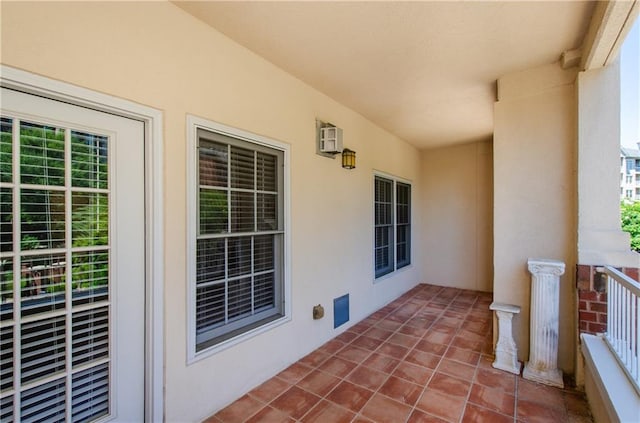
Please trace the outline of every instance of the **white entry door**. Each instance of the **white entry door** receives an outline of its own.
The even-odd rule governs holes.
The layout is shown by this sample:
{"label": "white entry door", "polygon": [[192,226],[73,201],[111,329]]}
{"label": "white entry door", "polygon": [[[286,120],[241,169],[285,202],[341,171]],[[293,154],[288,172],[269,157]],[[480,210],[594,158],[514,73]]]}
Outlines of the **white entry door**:
{"label": "white entry door", "polygon": [[142,122],[2,88],[1,104],[0,177],[0,320],[1,328],[0,375],[0,421],[111,421],[140,422],[144,420],[145,296],[144,126]]}

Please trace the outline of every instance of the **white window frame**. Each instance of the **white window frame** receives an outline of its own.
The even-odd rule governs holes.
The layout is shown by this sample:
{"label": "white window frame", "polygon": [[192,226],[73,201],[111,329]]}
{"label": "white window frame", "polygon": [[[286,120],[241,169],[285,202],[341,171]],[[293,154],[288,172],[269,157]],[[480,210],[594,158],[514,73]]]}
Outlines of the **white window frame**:
{"label": "white window frame", "polygon": [[142,121],[145,129],[145,220],[146,244],[145,291],[145,360],[145,421],[162,422],[164,418],[164,313],[164,243],[163,220],[164,207],[163,198],[163,123],[161,111],[126,100],[41,76],[0,64],[0,82],[1,86],[95,110]]}
{"label": "white window frame", "polygon": [[[372,218],[373,224],[372,255],[373,281],[376,283],[394,276],[399,272],[413,267],[413,235],[411,238],[409,253],[409,263],[401,267],[398,267],[397,250],[397,221],[396,217],[397,197],[397,183],[408,184],[410,187],[411,198],[410,203],[410,234],[412,234],[414,225],[413,220],[413,184],[411,180],[403,178],[379,171],[374,171],[372,181]],[[376,249],[375,228],[375,222],[376,192],[375,183],[377,177],[387,179],[392,181],[392,192],[393,204],[392,208],[393,220],[393,270],[380,276],[376,276],[376,270],[375,253]]]}
{"label": "white window frame", "polygon": [[[288,144],[246,131],[192,115],[187,115],[187,251],[187,364],[191,364],[229,348],[283,324],[291,321],[290,240],[290,148]],[[199,155],[197,154],[198,138],[198,129],[214,132],[254,144],[282,151],[284,157],[283,182],[283,231],[284,246],[283,269],[283,282],[282,293],[284,302],[283,309],[283,316],[260,326],[248,330],[200,351],[196,351],[196,249],[198,217],[198,183]]]}

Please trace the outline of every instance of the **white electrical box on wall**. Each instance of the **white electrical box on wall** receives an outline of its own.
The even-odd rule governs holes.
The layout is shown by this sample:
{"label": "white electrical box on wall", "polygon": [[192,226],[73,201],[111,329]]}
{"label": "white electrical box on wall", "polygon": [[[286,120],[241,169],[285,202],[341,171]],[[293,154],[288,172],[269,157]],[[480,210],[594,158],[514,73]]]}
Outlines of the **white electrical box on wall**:
{"label": "white electrical box on wall", "polygon": [[342,129],[334,126],[328,126],[320,128],[320,151],[323,153],[338,153],[342,152],[343,148]]}

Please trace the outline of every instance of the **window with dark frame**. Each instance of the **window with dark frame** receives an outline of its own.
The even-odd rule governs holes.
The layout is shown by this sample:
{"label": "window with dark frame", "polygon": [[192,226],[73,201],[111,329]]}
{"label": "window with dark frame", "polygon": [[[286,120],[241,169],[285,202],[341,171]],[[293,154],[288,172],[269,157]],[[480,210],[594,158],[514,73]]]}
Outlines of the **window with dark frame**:
{"label": "window with dark frame", "polygon": [[396,269],[404,267],[410,264],[411,248],[411,185],[404,183],[396,182],[396,265]]}
{"label": "window with dark frame", "polygon": [[284,244],[283,191],[283,151],[260,144],[199,128],[197,132],[198,164],[198,219],[196,239],[196,254],[195,309],[196,351],[202,350],[279,318],[283,316],[283,266]]}
{"label": "window with dark frame", "polygon": [[375,277],[378,278],[411,264],[411,184],[397,181],[387,177],[375,176],[374,234],[375,242],[374,250],[375,264]]}

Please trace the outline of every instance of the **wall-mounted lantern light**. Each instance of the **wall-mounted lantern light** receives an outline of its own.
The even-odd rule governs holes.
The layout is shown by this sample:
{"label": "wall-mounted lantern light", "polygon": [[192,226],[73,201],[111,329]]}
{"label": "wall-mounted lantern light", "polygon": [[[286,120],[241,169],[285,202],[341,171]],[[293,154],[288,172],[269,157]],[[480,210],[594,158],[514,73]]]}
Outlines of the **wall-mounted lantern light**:
{"label": "wall-mounted lantern light", "polygon": [[346,169],[354,169],[356,166],[356,155],[355,151],[343,147],[343,134],[342,129],[328,122],[324,122],[320,120],[316,119],[316,154],[329,158],[333,158],[341,153],[342,163],[342,167]]}
{"label": "wall-mounted lantern light", "polygon": [[344,148],[342,152],[342,167],[346,169],[354,169],[356,166],[356,152],[347,148]]}

